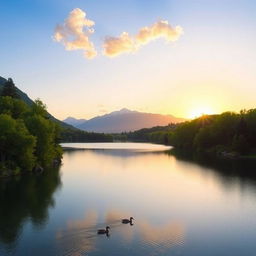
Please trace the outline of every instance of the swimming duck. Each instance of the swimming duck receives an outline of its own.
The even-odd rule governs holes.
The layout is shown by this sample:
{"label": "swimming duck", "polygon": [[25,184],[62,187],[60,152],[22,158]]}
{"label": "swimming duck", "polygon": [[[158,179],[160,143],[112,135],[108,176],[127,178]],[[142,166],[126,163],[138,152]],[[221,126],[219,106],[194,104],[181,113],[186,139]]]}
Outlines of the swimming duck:
{"label": "swimming duck", "polygon": [[132,224],[132,221],[135,219],[132,217],[129,218],[131,219],[122,219],[122,223],[124,224],[128,224],[128,223]]}
{"label": "swimming duck", "polygon": [[108,226],[106,226],[106,229],[100,229],[96,232],[99,234],[107,234],[108,236],[110,227]]}

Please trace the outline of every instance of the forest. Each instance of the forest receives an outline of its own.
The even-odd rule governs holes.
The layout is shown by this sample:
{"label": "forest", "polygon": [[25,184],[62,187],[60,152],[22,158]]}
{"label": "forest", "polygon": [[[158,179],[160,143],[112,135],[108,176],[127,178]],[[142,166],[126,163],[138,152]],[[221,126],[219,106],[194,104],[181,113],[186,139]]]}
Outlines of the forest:
{"label": "forest", "polygon": [[60,137],[60,128],[56,122],[50,121],[46,110],[46,106],[38,99],[30,106],[20,99],[15,86],[12,80],[8,79],[1,92],[0,101],[0,173],[0,177],[4,177],[18,174],[22,172],[36,170],[42,170],[43,168],[60,162],[62,155],[62,150],[59,144]]}
{"label": "forest", "polygon": [[121,141],[145,142],[149,142],[168,145],[171,143],[170,139],[170,135],[177,125],[175,124],[170,124],[167,126],[158,126],[150,128],[144,128],[136,131],[130,132],[126,132],[119,134],[113,134],[114,140]]}
{"label": "forest", "polygon": [[97,133],[92,132],[88,132],[73,128],[64,128],[66,129],[62,129],[60,134],[61,140],[61,142],[67,142],[65,143],[72,142],[113,142],[113,137],[111,134]]}
{"label": "forest", "polygon": [[123,134],[122,135],[125,139],[133,141],[139,141],[159,143],[173,146],[178,149],[185,151],[190,151],[202,153],[208,153],[226,157],[249,156],[253,157],[256,153],[256,109],[251,109],[249,110],[241,110],[240,113],[231,112],[227,112],[217,115],[204,115],[193,120],[184,122],[180,124],[175,124],[164,127],[156,127],[149,129],[144,129],[129,133]]}
{"label": "forest", "polygon": [[256,151],[256,109],[252,109],[248,110],[243,110],[239,113],[229,112],[225,112],[219,115],[205,115],[196,119],[177,126],[177,127],[170,136],[170,143],[177,148],[195,150],[198,152],[206,152],[225,155],[232,154],[229,156],[236,155],[254,155]]}

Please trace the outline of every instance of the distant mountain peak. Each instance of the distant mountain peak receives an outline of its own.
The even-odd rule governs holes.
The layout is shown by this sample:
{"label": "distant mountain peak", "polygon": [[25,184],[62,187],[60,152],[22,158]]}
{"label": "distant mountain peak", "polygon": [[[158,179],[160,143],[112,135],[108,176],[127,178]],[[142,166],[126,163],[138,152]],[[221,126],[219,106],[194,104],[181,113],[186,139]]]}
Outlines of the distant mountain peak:
{"label": "distant mountain peak", "polygon": [[62,121],[68,124],[76,127],[86,122],[88,120],[84,119],[77,119],[73,117],[70,116],[68,117]]}
{"label": "distant mountain peak", "polygon": [[127,113],[134,112],[126,108],[122,108],[122,109],[118,111],[121,113]]}
{"label": "distant mountain peak", "polygon": [[156,126],[165,126],[171,123],[176,123],[183,122],[184,119],[175,117],[170,115],[166,115],[147,113],[132,110],[125,108],[100,116],[97,116],[88,120],[83,121],[80,119],[74,119],[68,118],[63,121],[69,123],[68,120],[73,122],[71,124],[80,129],[87,131],[99,132],[110,133],[117,133],[121,132],[138,130],[142,128],[150,128]]}
{"label": "distant mountain peak", "polygon": [[114,111],[108,114],[103,115],[106,116],[112,115],[111,116],[117,115],[128,114],[132,113],[136,113],[138,111],[133,111],[126,108],[123,108],[117,111]]}

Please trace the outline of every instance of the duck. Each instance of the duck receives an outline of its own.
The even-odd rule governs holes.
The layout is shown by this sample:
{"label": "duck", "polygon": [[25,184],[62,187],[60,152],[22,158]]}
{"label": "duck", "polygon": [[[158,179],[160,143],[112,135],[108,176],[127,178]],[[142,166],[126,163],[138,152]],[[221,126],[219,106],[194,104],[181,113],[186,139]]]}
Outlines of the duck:
{"label": "duck", "polygon": [[97,234],[104,234],[108,235],[109,233],[109,231],[110,227],[108,226],[106,226],[106,229],[99,229],[97,232]]}
{"label": "duck", "polygon": [[132,224],[132,221],[135,219],[132,217],[129,218],[131,219],[122,219],[122,223],[124,224],[128,224],[128,223]]}

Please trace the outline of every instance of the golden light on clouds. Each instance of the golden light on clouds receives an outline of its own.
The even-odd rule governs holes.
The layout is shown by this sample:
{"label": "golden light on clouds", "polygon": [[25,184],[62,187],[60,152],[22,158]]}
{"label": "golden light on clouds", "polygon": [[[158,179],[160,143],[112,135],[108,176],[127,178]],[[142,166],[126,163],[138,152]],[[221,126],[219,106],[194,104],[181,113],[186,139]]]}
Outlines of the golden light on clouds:
{"label": "golden light on clouds", "polygon": [[136,51],[138,47],[137,46],[135,43],[134,39],[126,32],[124,32],[118,37],[106,37],[106,38],[103,45],[103,54],[106,56],[110,57],[114,57],[119,55],[123,53],[131,53]]}
{"label": "golden light on clouds", "polygon": [[[107,36],[104,41],[103,46],[103,55],[110,57],[114,57],[126,53],[131,53],[135,52],[145,45],[156,39],[163,38],[168,42],[173,42],[179,39],[179,37],[183,34],[183,30],[181,26],[172,27],[167,20],[161,20],[148,27],[146,26],[140,29],[136,36],[131,36],[126,32],[122,32],[120,36],[116,37]],[[84,50],[84,56],[89,59],[93,59],[97,55],[97,51],[94,46],[93,42],[91,41],[90,36],[95,33],[94,26],[95,22],[86,18],[86,13],[79,8],[75,8],[70,13],[68,17],[61,26],[57,24],[53,38],[55,41],[63,44],[66,50]]]}
{"label": "golden light on clouds", "polygon": [[93,25],[95,25],[94,21],[90,20],[86,18],[86,13],[78,8],[72,10],[63,25],[57,25],[55,29],[54,40],[60,42],[64,45],[66,50],[84,50],[84,56],[89,59],[93,58],[97,55],[97,51],[95,50],[94,45],[90,40],[90,35],[94,33]]}
{"label": "golden light on clouds", "polygon": [[183,34],[183,30],[181,26],[172,27],[167,21],[161,20],[151,25],[153,26],[145,27],[141,28],[138,33],[135,37],[130,36],[127,32],[123,32],[119,37],[106,37],[103,46],[103,54],[109,57],[114,57],[120,55],[124,53],[132,53],[140,49],[144,45],[145,45],[156,39],[160,38],[164,38],[168,42],[173,42],[179,39],[179,37]]}

